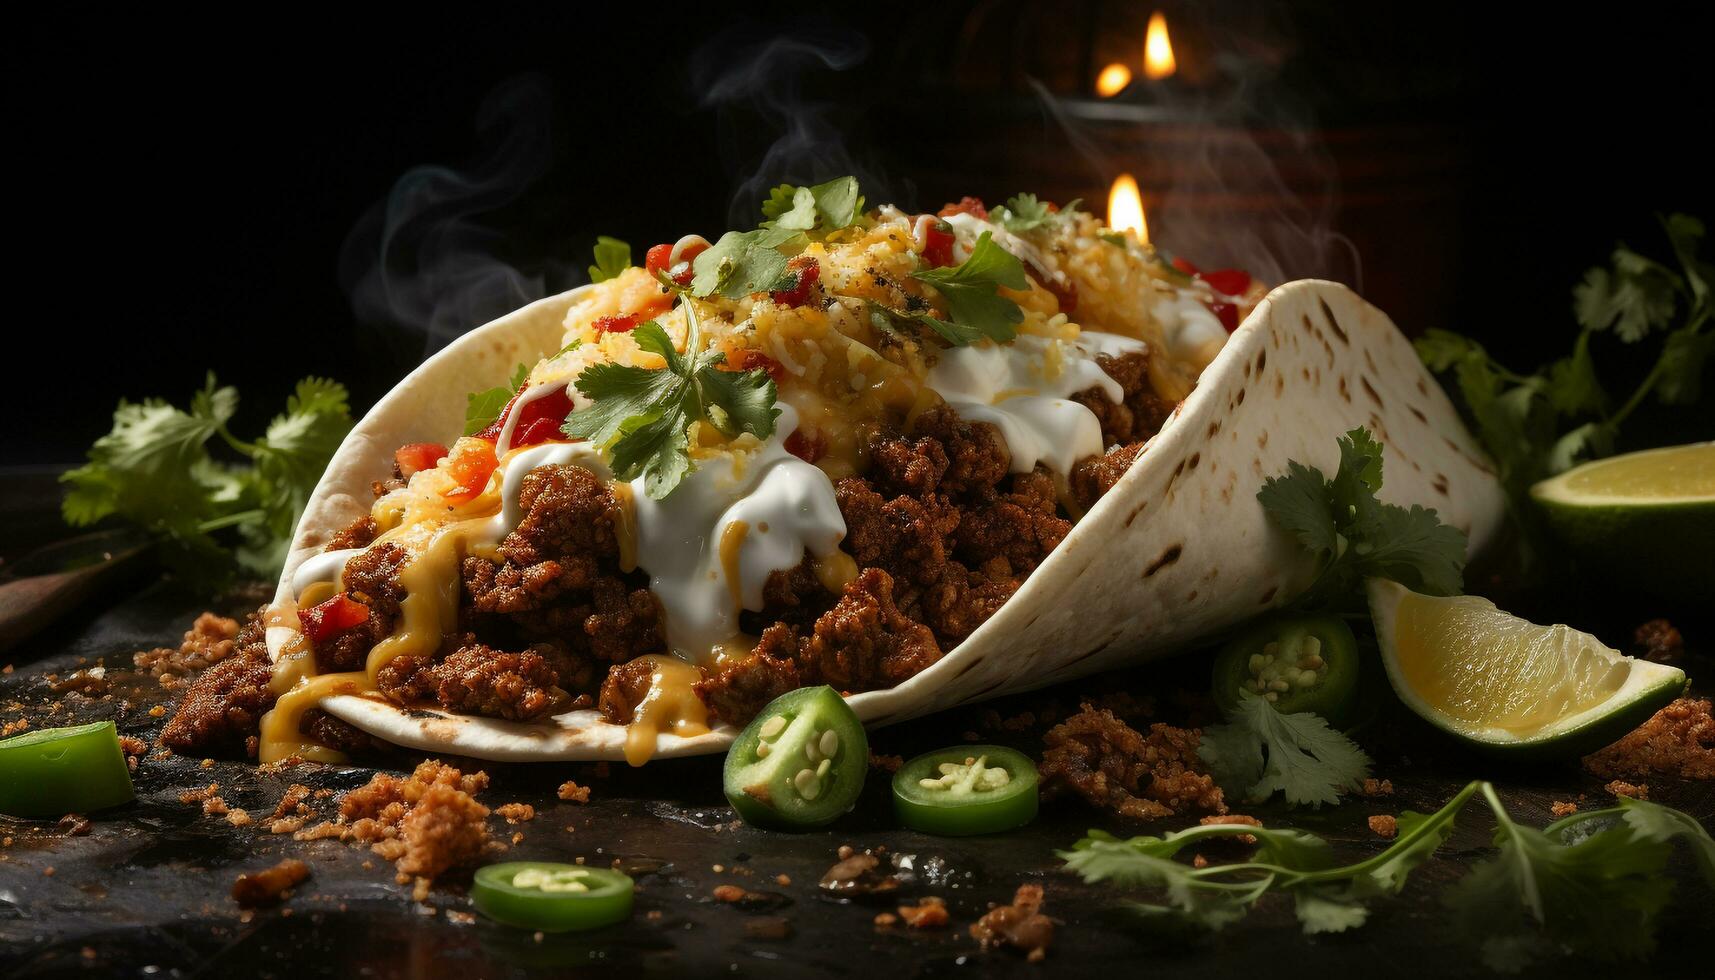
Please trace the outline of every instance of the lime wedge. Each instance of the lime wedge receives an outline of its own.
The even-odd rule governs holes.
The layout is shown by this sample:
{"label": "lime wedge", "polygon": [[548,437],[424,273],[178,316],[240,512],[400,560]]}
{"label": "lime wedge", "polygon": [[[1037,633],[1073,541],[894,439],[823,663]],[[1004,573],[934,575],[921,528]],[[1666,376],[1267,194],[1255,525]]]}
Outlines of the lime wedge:
{"label": "lime wedge", "polygon": [[1419,716],[1470,744],[1511,753],[1576,756],[1611,742],[1637,726],[1683,691],[1687,680],[1680,669],[1627,657],[1590,635],[1563,625],[1539,626],[1506,613],[1487,600],[1475,596],[1433,597],[1414,593],[1391,581],[1372,579],[1367,583],[1370,607],[1386,671],[1397,694]]}
{"label": "lime wedge", "polygon": [[1531,491],[1549,526],[1577,562],[1579,574],[1600,578],[1633,591],[1651,592],[1696,603],[1715,593],[1715,518],[1715,441],[1632,453],[1591,462],[1534,485]]}

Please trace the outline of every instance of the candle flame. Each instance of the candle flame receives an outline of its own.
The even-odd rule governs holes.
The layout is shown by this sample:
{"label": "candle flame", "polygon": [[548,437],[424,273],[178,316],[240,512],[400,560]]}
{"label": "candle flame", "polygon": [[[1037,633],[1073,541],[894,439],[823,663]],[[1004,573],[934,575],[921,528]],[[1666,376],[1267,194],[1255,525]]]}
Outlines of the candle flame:
{"label": "candle flame", "polygon": [[1132,72],[1125,64],[1116,62],[1106,66],[1097,77],[1095,87],[1098,94],[1103,97],[1112,97],[1118,94],[1128,86],[1132,79]]}
{"label": "candle flame", "polygon": [[1174,75],[1177,68],[1164,14],[1158,11],[1152,14],[1148,22],[1145,39],[1143,64],[1145,76],[1152,80],[1159,80]]}
{"label": "candle flame", "polygon": [[1149,242],[1147,226],[1139,185],[1130,173],[1123,173],[1113,182],[1109,195],[1107,224],[1114,231],[1135,231],[1142,242]]}

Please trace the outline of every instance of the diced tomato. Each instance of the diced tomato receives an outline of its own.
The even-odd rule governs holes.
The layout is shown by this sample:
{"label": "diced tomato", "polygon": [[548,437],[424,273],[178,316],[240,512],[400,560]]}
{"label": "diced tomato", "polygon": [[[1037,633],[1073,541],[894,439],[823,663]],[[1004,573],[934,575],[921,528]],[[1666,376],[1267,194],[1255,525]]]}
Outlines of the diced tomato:
{"label": "diced tomato", "polygon": [[788,452],[807,462],[814,463],[826,453],[827,443],[819,431],[812,431],[807,434],[804,429],[797,429],[785,439],[784,446]]}
{"label": "diced tomato", "polygon": [[932,267],[942,267],[954,265],[952,248],[955,241],[951,226],[942,220],[926,225],[925,239],[922,255],[925,261]]}
{"label": "diced tomato", "polygon": [[646,254],[645,270],[652,276],[667,269],[670,260],[673,247],[673,243],[663,243],[651,247]]}
{"label": "diced tomato", "polygon": [[519,417],[513,433],[511,448],[533,445],[555,437],[563,423],[574,407],[566,386],[562,385],[551,392],[524,403],[519,408]]}
{"label": "diced tomato", "polygon": [[357,626],[368,620],[370,613],[368,606],[351,598],[343,592],[323,602],[299,611],[299,618],[304,635],[317,644]]}
{"label": "diced tomato", "polygon": [[1194,276],[1199,273],[1199,269],[1192,263],[1188,260],[1182,257],[1175,257],[1171,263],[1175,269],[1186,275]]}
{"label": "diced tomato", "polygon": [[443,444],[425,442],[406,444],[395,451],[395,461],[401,476],[408,478],[417,472],[432,468],[449,452]]}
{"label": "diced tomato", "polygon": [[740,372],[760,369],[766,371],[777,384],[785,379],[785,368],[779,361],[758,350],[746,348],[727,358],[725,365],[729,370]]}
{"label": "diced tomato", "polygon": [[1237,305],[1221,301],[1212,301],[1205,304],[1210,311],[1215,315],[1228,333],[1235,331],[1239,325]]}
{"label": "diced tomato", "polygon": [[773,302],[792,307],[802,306],[807,300],[812,288],[819,280],[819,263],[812,257],[801,255],[795,257],[788,262],[787,270],[790,283],[786,288],[769,291]]}
{"label": "diced tomato", "polygon": [[557,438],[563,438],[560,431],[565,420],[542,417],[526,422],[521,422],[515,431],[512,446],[516,448],[539,444]]}
{"label": "diced tomato", "polygon": [[963,196],[958,203],[946,203],[937,214],[942,217],[946,217],[956,214],[963,213],[970,214],[982,220],[987,220],[988,212],[983,201],[979,198],[968,196]]}
{"label": "diced tomato", "polygon": [[475,448],[466,448],[449,458],[447,469],[455,482],[455,488],[442,494],[445,498],[456,503],[467,501],[479,495],[486,487],[491,476],[498,466],[492,443]]}
{"label": "diced tomato", "polygon": [[641,320],[640,314],[629,314],[617,316],[603,316],[596,318],[593,324],[593,329],[599,334],[629,332],[637,326]]}
{"label": "diced tomato", "polygon": [[1247,272],[1237,269],[1221,269],[1201,273],[1201,278],[1206,282],[1218,293],[1230,296],[1241,296],[1251,285],[1252,278]]}
{"label": "diced tomato", "polygon": [[496,442],[503,428],[508,417],[522,394],[529,386],[527,381],[508,402],[500,414],[488,426],[474,434],[475,438],[484,439],[491,443]]}

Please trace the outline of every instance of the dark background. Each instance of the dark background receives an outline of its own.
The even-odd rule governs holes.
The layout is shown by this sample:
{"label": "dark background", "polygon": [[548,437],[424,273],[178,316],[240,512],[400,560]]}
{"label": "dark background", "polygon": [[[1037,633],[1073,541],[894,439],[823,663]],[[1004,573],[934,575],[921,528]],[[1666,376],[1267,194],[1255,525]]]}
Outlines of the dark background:
{"label": "dark background", "polygon": [[[1103,128],[1069,139],[1030,85],[1077,97],[1112,50],[1134,51],[1151,4],[864,4],[844,22],[791,7],[578,5],[441,14],[408,7],[384,16],[288,9],[231,21],[171,12],[69,13],[12,26],[6,45],[12,275],[4,465],[70,463],[105,429],[114,400],[159,395],[183,402],[211,368],[245,395],[241,431],[262,426],[300,374],[316,373],[347,381],[361,410],[436,342],[535,296],[581,282],[595,234],[616,234],[642,249],[689,231],[717,233],[769,183],[862,171],[870,199],[930,209],[967,191],[995,201],[1023,188],[1102,200],[1110,172],[1149,131]],[[1409,330],[1455,326],[1526,366],[1562,353],[1570,343],[1569,287],[1619,239],[1661,253],[1653,214],[1678,209],[1715,219],[1711,198],[1712,8],[1626,3],[1603,13],[1500,13],[1461,5],[1165,3],[1185,76],[1161,96],[1243,129],[1284,124],[1336,148],[1327,174],[1345,194],[1316,230],[1352,233],[1365,261],[1364,290]],[[1162,247],[1222,233],[1219,198],[1156,232]],[[388,294],[352,286],[377,268],[383,229],[389,231]],[[1142,173],[1152,216],[1179,203]],[[1050,166],[1092,142],[1105,149],[1073,168]],[[371,214],[398,184],[391,223]],[[766,43],[784,34],[810,39],[811,48]],[[782,131],[802,138],[764,160]],[[1288,174],[1288,191],[1327,190]]]}

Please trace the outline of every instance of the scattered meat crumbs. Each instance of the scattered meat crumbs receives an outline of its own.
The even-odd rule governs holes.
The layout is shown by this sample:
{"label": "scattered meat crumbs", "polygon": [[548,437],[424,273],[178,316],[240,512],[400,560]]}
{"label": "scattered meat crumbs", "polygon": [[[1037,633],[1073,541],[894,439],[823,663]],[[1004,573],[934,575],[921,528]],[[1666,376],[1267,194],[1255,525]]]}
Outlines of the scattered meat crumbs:
{"label": "scattered meat crumbs", "polygon": [[714,887],[712,894],[715,900],[724,903],[735,903],[743,899],[747,893],[746,889],[736,885],[724,884]]}
{"label": "scattered meat crumbs", "polygon": [[1146,737],[1116,717],[1112,711],[1085,703],[1079,712],[1048,731],[1044,737],[1045,748],[1040,769],[1044,796],[1050,797],[1073,791],[1091,804],[1133,819],[1156,819],[1194,808],[1220,814],[1227,812],[1223,795],[1196,755],[1201,731],[1175,728],[1161,723],[1152,724]]}
{"label": "scattered meat crumbs", "polygon": [[1607,783],[1604,787],[1605,791],[1616,797],[1624,796],[1639,800],[1647,800],[1649,796],[1649,787],[1645,784],[1635,784],[1616,779]]}
{"label": "scattered meat crumbs", "polygon": [[944,928],[949,922],[949,915],[944,901],[936,896],[926,896],[915,905],[899,906],[897,910],[898,915],[910,928],[919,929]]}
{"label": "scattered meat crumbs", "polygon": [[1551,815],[1557,819],[1562,818],[1576,814],[1579,810],[1578,804],[1573,802],[1553,801],[1551,805]]}
{"label": "scattered meat crumbs", "polygon": [[502,805],[494,809],[494,814],[503,817],[510,825],[533,820],[536,814],[535,808],[530,804],[517,802]]}
{"label": "scattered meat crumbs", "polygon": [[31,727],[29,720],[25,718],[19,718],[14,721],[0,725],[0,737],[7,737],[27,730]]}
{"label": "scattered meat crumbs", "polygon": [[1368,825],[1372,832],[1385,839],[1393,839],[1397,834],[1397,819],[1394,815],[1382,814],[1368,817]]}
{"label": "scattered meat crumbs", "polygon": [[306,815],[313,812],[305,801],[312,795],[310,788],[301,784],[291,784],[270,817],[274,821],[294,815]]}
{"label": "scattered meat crumbs", "polygon": [[572,780],[568,780],[558,787],[558,798],[564,801],[569,801],[583,804],[588,802],[590,795],[590,787],[582,786]]}
{"label": "scattered meat crumbs", "polygon": [[902,756],[878,754],[871,750],[868,759],[868,764],[870,768],[892,773],[897,771],[903,766],[904,760]]}
{"label": "scattered meat crumbs", "polygon": [[142,759],[148,751],[148,744],[143,740],[134,736],[120,735],[118,740],[129,769],[134,772]]}
{"label": "scattered meat crumbs", "polygon": [[1659,663],[1670,663],[1677,660],[1684,652],[1683,638],[1679,630],[1666,618],[1659,618],[1643,623],[1635,629],[1633,640],[1634,653],[1642,658]]}
{"label": "scattered meat crumbs", "polygon": [[1024,952],[1030,962],[1042,962],[1053,937],[1054,922],[1040,912],[1044,899],[1042,886],[1033,884],[1026,884],[1019,887],[1011,904],[994,907],[970,927],[970,934],[986,949],[992,946],[1009,945]]}
{"label": "scattered meat crumbs", "polygon": [[289,896],[290,890],[310,876],[310,869],[302,860],[286,859],[273,866],[260,872],[240,874],[233,885],[231,893],[234,900],[241,906],[249,908],[276,904]]}
{"label": "scattered meat crumbs", "polygon": [[490,811],[473,797],[488,786],[488,775],[480,771],[467,775],[456,768],[436,760],[426,760],[407,778],[378,772],[367,785],[348,791],[340,801],[338,822],[325,822],[295,833],[295,840],[335,839],[370,845],[371,851],[394,863],[402,882],[417,877],[423,895],[434,878],[452,868],[476,863],[489,851],[503,849],[505,845],[491,841],[485,821]]}
{"label": "scattered meat crumbs", "polygon": [[73,813],[67,813],[56,823],[56,828],[64,832],[66,836],[85,836],[90,832],[92,825],[90,820],[81,814]]}
{"label": "scattered meat crumbs", "polygon": [[132,657],[136,668],[157,678],[165,688],[171,689],[179,685],[184,678],[227,658],[235,649],[240,626],[237,620],[204,611],[195,621],[177,648],[161,648],[137,653]]}
{"label": "scattered meat crumbs", "polygon": [[1395,790],[1390,780],[1368,777],[1363,780],[1358,795],[1365,797],[1391,796]]}
{"label": "scattered meat crumbs", "polygon": [[1711,699],[1679,698],[1662,709],[1640,726],[1614,743],[1583,758],[1583,769],[1596,776],[1610,779],[1660,775],[1692,779],[1715,779],[1715,717],[1711,716]]}
{"label": "scattered meat crumbs", "polygon": [[[1262,821],[1252,816],[1239,814],[1213,814],[1204,816],[1199,821],[1199,825],[1234,825],[1259,827],[1263,826]],[[1247,844],[1255,843],[1256,839],[1254,835],[1245,834],[1237,835],[1236,839]]]}

